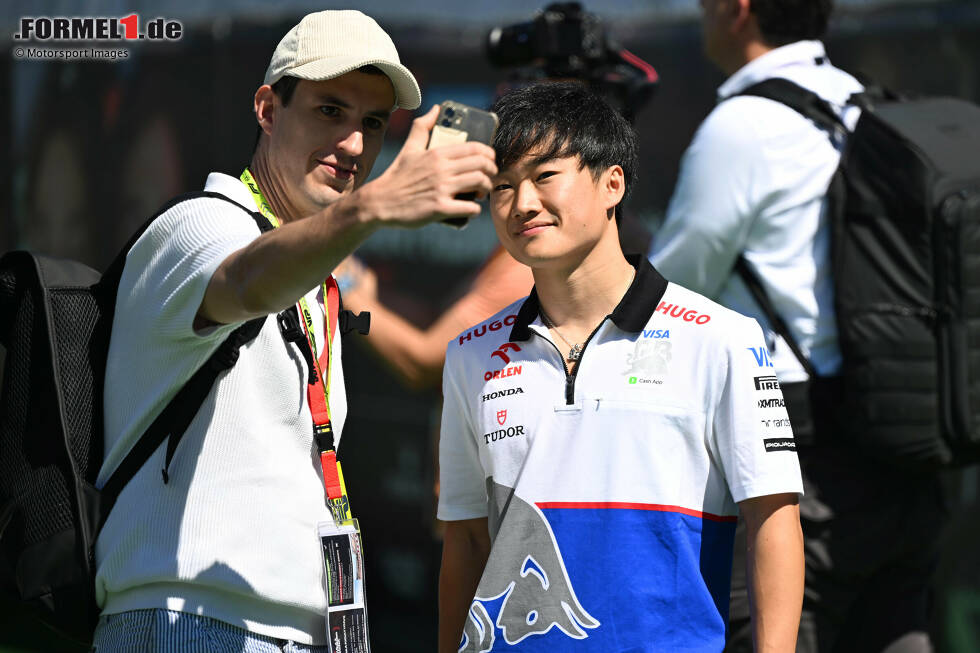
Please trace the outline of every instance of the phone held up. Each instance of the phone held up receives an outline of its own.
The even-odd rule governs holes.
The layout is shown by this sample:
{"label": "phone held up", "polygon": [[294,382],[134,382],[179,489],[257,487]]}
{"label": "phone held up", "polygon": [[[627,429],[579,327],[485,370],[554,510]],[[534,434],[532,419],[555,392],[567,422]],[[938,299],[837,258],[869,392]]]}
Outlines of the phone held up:
{"label": "phone held up", "polygon": [[[481,142],[490,145],[499,122],[496,114],[456,102],[447,100],[441,103],[439,115],[430,136],[428,149],[450,144],[471,141]],[[469,218],[447,218],[441,223],[461,229],[468,223]],[[472,200],[477,196],[475,192],[457,194],[457,199]]]}

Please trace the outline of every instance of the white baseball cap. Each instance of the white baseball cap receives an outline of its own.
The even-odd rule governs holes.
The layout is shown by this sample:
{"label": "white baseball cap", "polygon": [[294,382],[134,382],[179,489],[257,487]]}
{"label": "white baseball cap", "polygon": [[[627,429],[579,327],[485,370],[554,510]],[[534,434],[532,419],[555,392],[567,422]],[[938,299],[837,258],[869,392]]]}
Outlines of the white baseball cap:
{"label": "white baseball cap", "polygon": [[409,70],[400,63],[397,51],[389,35],[371,18],[357,10],[329,10],[308,14],[283,37],[273,54],[263,84],[273,84],[285,75],[313,81],[320,81],[334,78],[368,65],[372,65],[383,71],[391,81],[395,92],[397,106],[407,109],[417,109],[421,103],[421,93],[417,82]]}

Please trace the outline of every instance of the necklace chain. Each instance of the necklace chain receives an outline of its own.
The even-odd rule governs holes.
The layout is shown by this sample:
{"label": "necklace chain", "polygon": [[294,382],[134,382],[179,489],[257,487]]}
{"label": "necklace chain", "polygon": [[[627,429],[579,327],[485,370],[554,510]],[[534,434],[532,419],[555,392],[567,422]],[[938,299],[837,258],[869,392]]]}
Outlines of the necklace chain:
{"label": "necklace chain", "polygon": [[543,308],[539,307],[539,313],[544,323],[557,334],[560,339],[570,348],[566,359],[573,362],[577,362],[581,356],[583,349],[583,345],[580,343],[573,344],[564,337],[552,321],[547,315]]}
{"label": "necklace chain", "polygon": [[[543,321],[548,328],[554,330],[555,334],[570,348],[566,359],[573,362],[578,362],[584,350],[584,345],[581,343],[572,343],[567,339],[563,335],[541,306],[539,305],[539,313]],[[631,286],[636,274],[636,270],[634,268],[630,283]]]}

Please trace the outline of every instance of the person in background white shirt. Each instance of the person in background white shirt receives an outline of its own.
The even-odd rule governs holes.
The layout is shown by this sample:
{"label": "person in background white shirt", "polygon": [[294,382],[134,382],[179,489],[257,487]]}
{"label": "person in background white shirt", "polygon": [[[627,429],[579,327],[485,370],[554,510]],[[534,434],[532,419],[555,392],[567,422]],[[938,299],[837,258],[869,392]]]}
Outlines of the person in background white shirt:
{"label": "person in background white shirt", "polygon": [[[860,110],[846,104],[851,95],[864,89],[853,77],[831,65],[820,40],[832,9],[832,0],[702,0],[704,51],[709,60],[730,77],[718,90],[719,103],[699,128],[682,161],[680,176],[663,225],[652,241],[649,259],[665,277],[760,321],[765,328],[773,367],[784,393],[800,451],[806,489],[800,508],[807,550],[806,591],[798,651],[922,652],[932,650],[928,634],[931,573],[938,556],[938,533],[944,511],[938,477],[931,475],[913,477],[880,467],[849,447],[839,436],[846,417],[837,410],[835,377],[842,365],[835,323],[825,196],[844,146],[792,109],[769,99],[736,95],[766,78],[785,78],[814,92],[832,105],[850,129],[856,124]],[[776,334],[732,267],[742,254],[760,278],[777,312],[783,317],[819,376],[811,380],[789,347]],[[736,552],[728,651],[751,650],[742,552]]]}

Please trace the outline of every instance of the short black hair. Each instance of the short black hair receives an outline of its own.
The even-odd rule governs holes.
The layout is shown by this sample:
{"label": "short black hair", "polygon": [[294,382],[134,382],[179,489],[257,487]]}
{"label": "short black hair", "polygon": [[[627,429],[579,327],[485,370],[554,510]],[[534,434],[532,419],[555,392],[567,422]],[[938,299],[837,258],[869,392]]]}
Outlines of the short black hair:
{"label": "short black hair", "polygon": [[777,47],[798,41],[818,39],[825,34],[834,5],[834,0],[751,0],[750,10],[756,17],[763,38],[768,45]]}
{"label": "short black hair", "polygon": [[[300,80],[299,78],[287,75],[282,77],[271,85],[271,89],[280,99],[283,106],[288,106],[294,94],[296,88]],[[355,69],[359,72],[371,75],[385,75],[384,71],[373,65],[368,65]],[[253,152],[257,148],[262,132],[261,126],[258,126]]]}
{"label": "short black hair", "polygon": [[[499,116],[500,124],[493,141],[498,168],[502,170],[511,166],[533,149],[539,161],[576,156],[580,158],[580,168],[588,168],[596,181],[610,166],[619,165],[624,170],[625,188],[624,201],[635,184],[637,175],[638,147],[635,133],[626,119],[603,98],[592,91],[583,82],[540,82],[511,91],[497,100],[491,109]],[[616,216],[618,222],[622,214],[617,206]]]}

